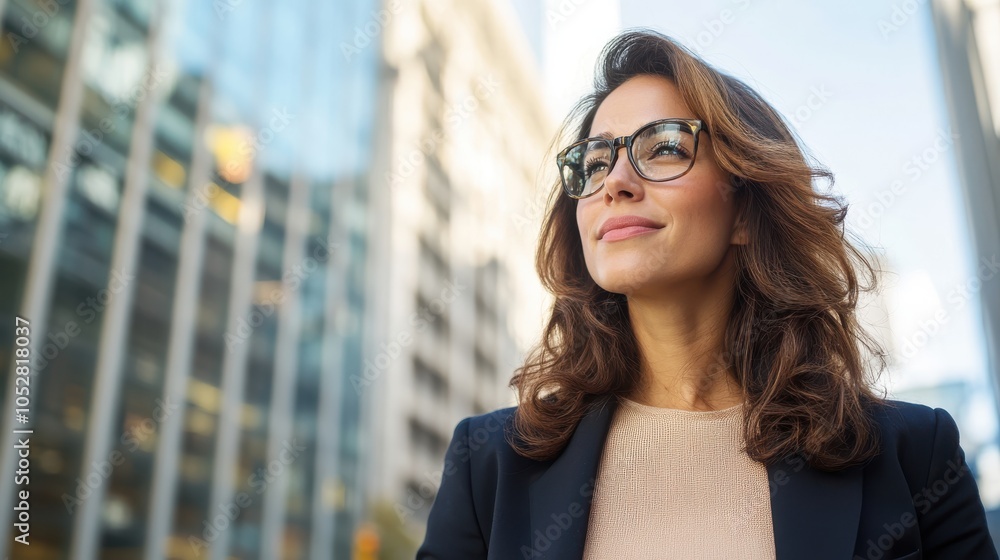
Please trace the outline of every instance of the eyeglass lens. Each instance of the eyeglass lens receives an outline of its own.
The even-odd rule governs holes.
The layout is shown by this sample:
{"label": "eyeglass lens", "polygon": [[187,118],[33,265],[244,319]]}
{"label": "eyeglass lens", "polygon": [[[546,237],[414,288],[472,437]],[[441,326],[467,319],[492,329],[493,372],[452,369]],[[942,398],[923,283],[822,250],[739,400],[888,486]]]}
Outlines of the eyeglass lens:
{"label": "eyeglass lens", "polygon": [[[665,181],[685,173],[692,166],[695,150],[695,138],[687,124],[668,122],[654,125],[641,130],[634,138],[631,149],[631,157],[640,176],[651,181]],[[567,192],[573,196],[586,196],[602,186],[612,166],[611,141],[590,141],[573,147],[566,152],[560,167],[563,182]]]}

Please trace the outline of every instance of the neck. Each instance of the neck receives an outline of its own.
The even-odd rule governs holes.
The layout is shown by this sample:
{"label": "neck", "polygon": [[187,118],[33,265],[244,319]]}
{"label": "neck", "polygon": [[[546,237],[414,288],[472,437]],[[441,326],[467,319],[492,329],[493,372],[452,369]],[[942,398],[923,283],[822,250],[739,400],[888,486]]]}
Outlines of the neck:
{"label": "neck", "polygon": [[653,406],[691,410],[715,410],[728,408],[744,401],[743,391],[728,365],[729,360],[724,351],[724,338],[733,304],[733,268],[728,254],[725,263],[716,274],[679,285],[656,289],[657,297],[644,297],[634,294],[628,297],[628,310],[640,353],[640,381],[628,399]]}

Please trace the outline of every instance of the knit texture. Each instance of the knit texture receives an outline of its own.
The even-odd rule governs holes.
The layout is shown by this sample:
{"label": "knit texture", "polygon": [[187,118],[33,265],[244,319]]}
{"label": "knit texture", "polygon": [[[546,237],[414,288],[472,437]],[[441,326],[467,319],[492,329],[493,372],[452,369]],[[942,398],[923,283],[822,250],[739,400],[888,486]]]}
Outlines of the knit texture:
{"label": "knit texture", "polygon": [[742,405],[714,411],[690,411],[649,406],[623,398],[610,426],[595,485],[583,560],[634,559],[707,559],[738,558],[748,560],[775,559],[775,553],[767,471],[765,466],[750,459],[744,451],[741,431]]}

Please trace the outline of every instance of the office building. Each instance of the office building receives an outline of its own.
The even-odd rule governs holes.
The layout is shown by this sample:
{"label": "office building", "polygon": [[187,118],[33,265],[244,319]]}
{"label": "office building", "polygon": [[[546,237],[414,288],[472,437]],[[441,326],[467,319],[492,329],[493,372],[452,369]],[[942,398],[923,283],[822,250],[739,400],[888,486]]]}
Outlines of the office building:
{"label": "office building", "polygon": [[392,510],[400,522],[419,538],[441,477],[441,465],[455,425],[461,418],[514,404],[514,394],[507,386],[526,349],[539,334],[546,301],[534,270],[535,244],[545,200],[556,176],[554,164],[545,159],[555,128],[545,109],[535,58],[511,7],[505,2],[462,2],[455,0],[423,0],[402,4],[385,29],[383,77],[387,131],[385,176],[381,190],[387,193],[381,243],[385,250],[375,279],[384,283],[386,322],[360,376],[359,394],[377,394],[371,426],[379,438],[372,485],[374,498]]}
{"label": "office building", "polygon": [[[358,371],[370,340],[368,275],[375,106],[379,55],[378,2],[267,1],[217,0],[212,2],[64,0],[56,2],[0,0],[3,25],[0,59],[0,390],[7,412],[15,408],[14,377],[15,315],[30,321],[32,364],[29,421],[19,425],[12,414],[4,414],[0,472],[2,554],[22,558],[116,559],[247,558],[350,558],[357,527],[365,515],[366,426],[346,372]],[[30,429],[30,481],[19,489],[30,491],[30,546],[16,545],[13,429]]]}
{"label": "office building", "polygon": [[988,358],[988,366],[998,410],[1000,410],[1000,283],[996,277],[997,258],[1000,253],[1000,0],[932,0],[931,9],[936,33],[938,54],[950,119],[956,134],[955,147],[959,173],[972,232],[975,278],[970,285],[981,306]]}

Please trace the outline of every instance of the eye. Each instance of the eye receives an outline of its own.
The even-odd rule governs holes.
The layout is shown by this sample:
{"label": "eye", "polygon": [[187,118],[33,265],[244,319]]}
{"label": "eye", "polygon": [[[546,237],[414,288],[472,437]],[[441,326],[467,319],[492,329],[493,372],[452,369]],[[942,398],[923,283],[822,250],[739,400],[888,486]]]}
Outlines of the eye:
{"label": "eye", "polygon": [[586,161],[583,169],[585,177],[590,177],[608,166],[605,160],[601,158],[591,158]]}
{"label": "eye", "polygon": [[678,138],[673,139],[660,142],[654,146],[649,150],[650,158],[667,156],[684,157],[684,158],[691,157],[689,151],[684,147]]}

